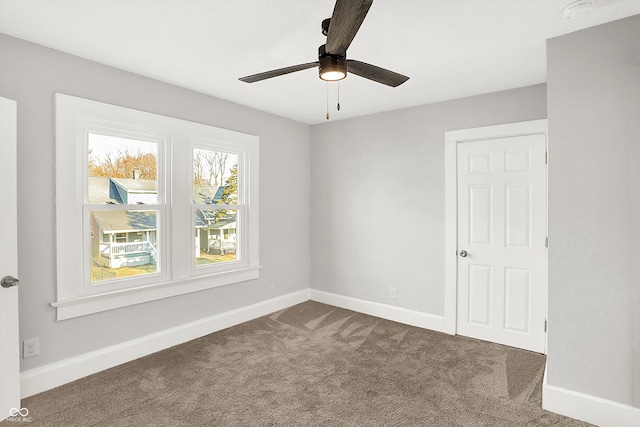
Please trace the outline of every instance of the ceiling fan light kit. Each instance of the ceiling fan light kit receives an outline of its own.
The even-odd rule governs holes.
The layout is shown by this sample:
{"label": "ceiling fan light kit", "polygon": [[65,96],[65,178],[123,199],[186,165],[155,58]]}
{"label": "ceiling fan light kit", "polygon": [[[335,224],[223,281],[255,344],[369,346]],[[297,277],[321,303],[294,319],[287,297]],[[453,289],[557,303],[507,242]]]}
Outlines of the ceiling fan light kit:
{"label": "ceiling fan light kit", "polygon": [[346,57],[337,55],[328,54],[326,51],[325,45],[319,47],[319,78],[326,81],[338,81],[344,79],[347,74],[347,64]]}

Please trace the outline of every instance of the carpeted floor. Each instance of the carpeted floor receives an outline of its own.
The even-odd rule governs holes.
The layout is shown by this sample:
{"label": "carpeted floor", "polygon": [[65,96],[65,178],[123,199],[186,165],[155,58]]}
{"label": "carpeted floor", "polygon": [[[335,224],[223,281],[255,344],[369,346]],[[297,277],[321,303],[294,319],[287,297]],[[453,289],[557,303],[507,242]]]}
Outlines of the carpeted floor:
{"label": "carpeted floor", "polygon": [[310,301],[108,370],[23,400],[22,406],[28,408],[33,426],[411,426],[588,426],[584,423],[541,410],[541,388],[545,356],[482,341],[425,330]]}

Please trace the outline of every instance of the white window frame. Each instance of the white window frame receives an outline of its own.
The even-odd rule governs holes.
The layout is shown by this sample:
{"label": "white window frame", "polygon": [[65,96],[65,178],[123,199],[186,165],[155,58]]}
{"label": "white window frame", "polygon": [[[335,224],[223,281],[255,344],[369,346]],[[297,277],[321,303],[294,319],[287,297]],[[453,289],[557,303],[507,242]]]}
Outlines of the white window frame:
{"label": "white window frame", "polygon": [[[57,299],[50,304],[57,309],[57,319],[61,320],[259,278],[259,138],[255,136],[57,93],[55,97],[56,127],[56,208],[57,256]],[[119,209],[110,205],[86,204],[87,162],[87,134],[92,131],[158,142],[158,203],[154,205],[127,206],[132,209],[158,210],[157,235],[161,262],[157,272],[119,280],[90,283],[88,277],[90,242],[89,209]],[[239,261],[195,268],[195,246],[193,236],[195,225],[192,180],[192,155],[194,147],[239,153],[239,184],[242,188],[242,222],[238,224],[238,231],[243,233],[242,250]]]}

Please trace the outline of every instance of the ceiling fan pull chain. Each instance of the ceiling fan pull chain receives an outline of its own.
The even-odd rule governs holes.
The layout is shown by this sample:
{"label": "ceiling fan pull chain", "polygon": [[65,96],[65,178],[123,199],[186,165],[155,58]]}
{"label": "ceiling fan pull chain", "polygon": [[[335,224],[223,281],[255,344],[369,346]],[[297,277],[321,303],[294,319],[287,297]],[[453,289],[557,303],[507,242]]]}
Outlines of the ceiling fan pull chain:
{"label": "ceiling fan pull chain", "polygon": [[329,84],[327,81],[326,86],[326,119],[328,120],[330,119],[329,106]]}
{"label": "ceiling fan pull chain", "polygon": [[338,90],[337,93],[338,98],[337,105],[337,110],[340,111],[340,83],[338,80],[337,85]]}

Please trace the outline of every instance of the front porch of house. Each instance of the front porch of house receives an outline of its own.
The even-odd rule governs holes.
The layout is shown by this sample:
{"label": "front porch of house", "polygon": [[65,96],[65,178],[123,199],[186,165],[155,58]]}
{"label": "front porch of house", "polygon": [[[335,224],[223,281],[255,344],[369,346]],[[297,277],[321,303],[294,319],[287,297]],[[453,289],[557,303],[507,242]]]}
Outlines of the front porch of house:
{"label": "front porch of house", "polygon": [[220,224],[197,227],[196,232],[195,245],[196,257],[203,257],[207,255],[223,255],[236,253],[236,229],[235,221],[230,221],[226,224]]}
{"label": "front porch of house", "polygon": [[149,264],[156,265],[158,253],[154,244],[150,241],[137,241],[135,242],[116,243],[106,242],[101,242],[99,246],[99,256],[93,258],[95,262],[104,267],[111,268],[115,268],[139,266]]}

